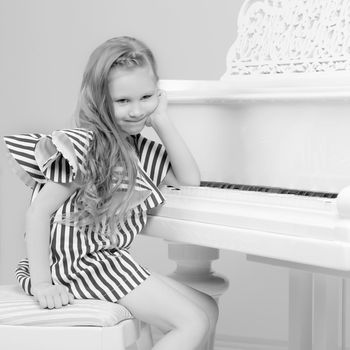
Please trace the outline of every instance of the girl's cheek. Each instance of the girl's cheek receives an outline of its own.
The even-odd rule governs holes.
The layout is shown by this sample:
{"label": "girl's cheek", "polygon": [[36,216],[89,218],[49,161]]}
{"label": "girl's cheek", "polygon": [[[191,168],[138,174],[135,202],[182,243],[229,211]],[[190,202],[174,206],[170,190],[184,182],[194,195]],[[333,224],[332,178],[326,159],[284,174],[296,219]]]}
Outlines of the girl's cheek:
{"label": "girl's cheek", "polygon": [[118,106],[114,105],[114,114],[116,118],[120,117],[119,118],[124,116],[127,112],[126,113],[126,108],[125,108]]}
{"label": "girl's cheek", "polygon": [[152,98],[148,103],[148,112],[150,113],[154,111],[157,107],[159,102],[159,99],[157,95],[156,97]]}

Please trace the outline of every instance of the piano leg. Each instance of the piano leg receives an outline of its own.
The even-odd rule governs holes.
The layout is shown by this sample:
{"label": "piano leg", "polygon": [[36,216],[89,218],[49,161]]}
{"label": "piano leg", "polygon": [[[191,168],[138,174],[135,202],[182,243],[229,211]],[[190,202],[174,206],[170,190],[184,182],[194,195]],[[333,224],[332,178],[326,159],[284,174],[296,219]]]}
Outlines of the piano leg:
{"label": "piano leg", "polygon": [[[227,290],[229,284],[227,279],[214,273],[211,268],[211,262],[219,258],[219,250],[214,248],[205,247],[194,245],[169,242],[168,255],[169,253],[169,259],[176,261],[177,266],[174,272],[168,276],[180,282],[190,286],[213,297],[218,304],[220,296]],[[213,350],[214,346],[215,334],[211,334],[207,346],[202,350]]]}
{"label": "piano leg", "polygon": [[312,349],[312,273],[298,270],[291,269],[289,272],[289,345],[288,350],[308,350]]}
{"label": "piano leg", "polygon": [[330,269],[279,260],[251,255],[247,255],[247,259],[250,261],[288,268],[289,272],[289,350],[341,350],[345,349],[346,325],[346,304],[345,300],[346,296],[346,285],[344,277],[349,277],[349,273],[345,273]]}
{"label": "piano leg", "polygon": [[342,331],[345,335],[345,329],[342,329],[345,315],[345,305],[342,305],[342,301],[344,290],[344,279],[336,276],[330,276],[314,273],[314,330],[313,349],[321,350],[338,349],[340,344],[343,343],[339,349],[345,349],[344,339],[342,339]]}

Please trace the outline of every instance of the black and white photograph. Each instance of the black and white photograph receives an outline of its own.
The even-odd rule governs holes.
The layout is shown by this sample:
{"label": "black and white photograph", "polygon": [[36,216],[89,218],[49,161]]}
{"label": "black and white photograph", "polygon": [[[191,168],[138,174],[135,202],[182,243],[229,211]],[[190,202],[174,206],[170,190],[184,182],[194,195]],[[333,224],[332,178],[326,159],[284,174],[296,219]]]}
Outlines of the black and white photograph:
{"label": "black and white photograph", "polygon": [[0,335],[0,350],[350,350],[350,0],[0,0]]}

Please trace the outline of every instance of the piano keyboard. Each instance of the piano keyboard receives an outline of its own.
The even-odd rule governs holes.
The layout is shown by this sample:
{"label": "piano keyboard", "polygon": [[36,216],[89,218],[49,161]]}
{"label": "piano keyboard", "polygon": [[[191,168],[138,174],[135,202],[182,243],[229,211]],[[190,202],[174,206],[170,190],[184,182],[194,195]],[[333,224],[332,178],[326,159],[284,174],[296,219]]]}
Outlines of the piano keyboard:
{"label": "piano keyboard", "polygon": [[201,187],[209,187],[225,189],[233,189],[243,191],[261,192],[270,193],[283,194],[303,196],[311,197],[332,198],[336,198],[338,194],[329,192],[309,191],[304,190],[288,189],[276,187],[257,186],[237,184],[233,184],[222,182],[201,181]]}
{"label": "piano keyboard", "polygon": [[228,189],[209,187],[171,187],[165,187],[161,189],[166,201],[163,205],[152,210],[146,228],[142,233],[172,241],[237,251],[252,255],[346,271],[350,271],[350,223],[339,216],[337,209],[337,202],[336,195],[328,196],[310,196],[304,195],[235,189]]}
{"label": "piano keyboard", "polygon": [[191,221],[228,227],[262,231],[282,235],[288,235],[328,240],[343,239],[345,237],[338,237],[334,232],[334,227],[338,219],[335,196],[311,196],[281,193],[246,190],[216,188],[212,187],[183,187],[177,188],[168,186],[162,189],[166,201],[165,205],[151,212],[152,215],[180,220]]}
{"label": "piano keyboard", "polygon": [[162,193],[171,198],[179,197],[179,198],[195,200],[212,201],[212,203],[219,201],[236,202],[256,204],[261,204],[269,206],[299,207],[318,210],[323,210],[330,211],[334,204],[337,194],[325,192],[317,192],[293,190],[270,187],[251,186],[212,182],[202,182],[200,187],[192,187],[188,186],[179,188],[168,186],[162,189]]}

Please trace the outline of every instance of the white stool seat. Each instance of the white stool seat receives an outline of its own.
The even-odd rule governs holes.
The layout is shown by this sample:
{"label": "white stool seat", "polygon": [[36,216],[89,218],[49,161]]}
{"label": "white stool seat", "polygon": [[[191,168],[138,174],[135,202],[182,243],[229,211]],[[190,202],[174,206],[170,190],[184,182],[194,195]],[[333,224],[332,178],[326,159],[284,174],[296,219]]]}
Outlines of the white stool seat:
{"label": "white stool seat", "polygon": [[0,324],[13,325],[48,326],[114,326],[125,320],[133,318],[129,311],[121,305],[99,300],[74,300],[74,304],[65,306],[60,309],[44,309],[40,308],[38,303],[31,297],[27,295],[18,287],[13,285],[0,287]]}
{"label": "white stool seat", "polygon": [[0,348],[6,350],[42,350],[46,349],[55,350],[73,350],[80,349],[89,350],[123,350],[132,346],[132,349],[150,349],[150,339],[143,341],[148,344],[135,345],[139,339],[141,328],[148,328],[133,317],[127,309],[121,305],[98,300],[75,300],[74,304],[65,306],[60,309],[41,309],[36,301],[31,297],[26,295],[19,287],[12,285],[0,286]]}

